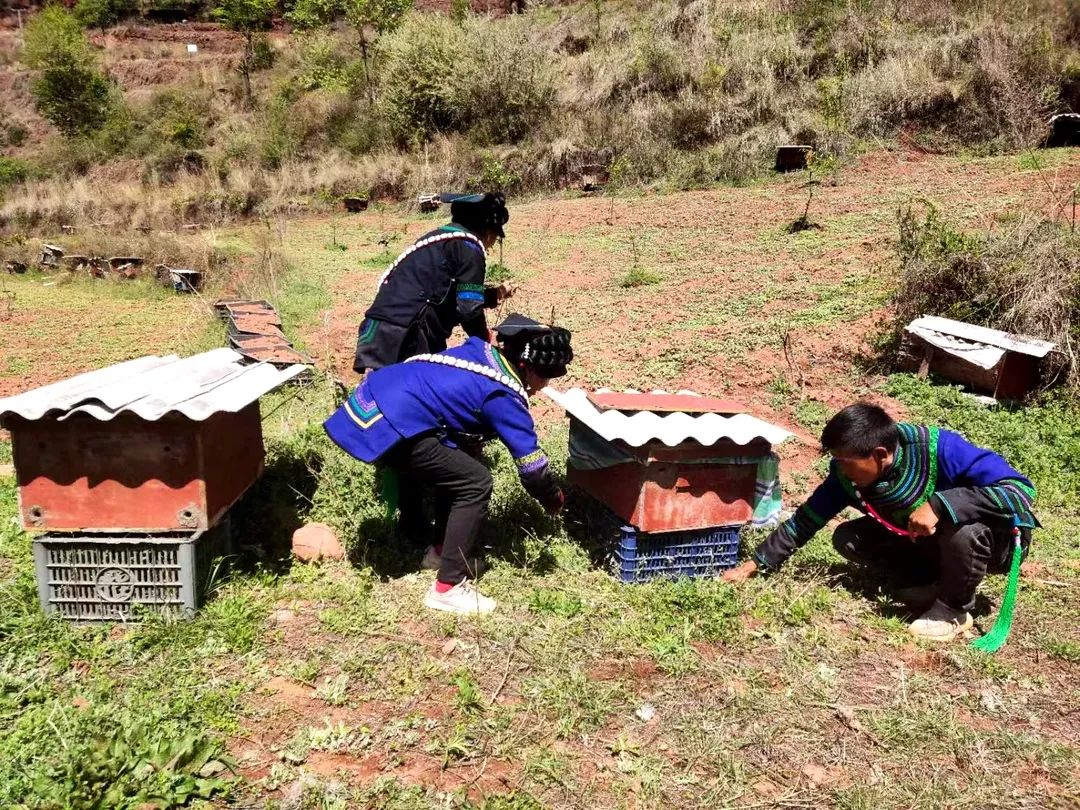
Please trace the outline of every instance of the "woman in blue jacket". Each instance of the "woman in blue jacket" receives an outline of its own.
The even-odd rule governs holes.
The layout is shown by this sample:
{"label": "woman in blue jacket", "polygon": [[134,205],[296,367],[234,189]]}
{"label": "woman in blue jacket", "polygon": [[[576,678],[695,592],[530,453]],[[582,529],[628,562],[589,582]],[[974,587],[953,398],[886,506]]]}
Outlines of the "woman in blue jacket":
{"label": "woman in blue jacket", "polygon": [[[515,460],[523,487],[553,515],[562,508],[564,496],[539,445],[527,397],[564,373],[573,356],[568,330],[543,325],[515,313],[495,329],[500,349],[474,336],[461,346],[435,354],[423,354],[370,373],[324,426],[337,446],[364,462],[384,462],[404,478],[435,490],[437,546],[427,554],[438,562],[438,577],[424,599],[428,608],[459,613],[486,613],[494,609],[495,601],[477,592],[471,581],[475,577],[473,549],[481,523],[486,516],[492,490],[492,476],[485,466],[460,446],[476,439],[500,438]],[[407,535],[424,525],[421,486],[401,487],[401,520]]]}

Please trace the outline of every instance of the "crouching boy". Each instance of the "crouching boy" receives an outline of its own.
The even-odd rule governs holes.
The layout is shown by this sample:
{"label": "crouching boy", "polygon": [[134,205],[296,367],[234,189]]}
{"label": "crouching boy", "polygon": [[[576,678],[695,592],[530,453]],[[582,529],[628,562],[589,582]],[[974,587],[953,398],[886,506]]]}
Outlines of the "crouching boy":
{"label": "crouching boy", "polygon": [[1015,532],[1019,532],[1021,553],[1026,555],[1036,520],[1031,510],[1036,491],[1030,481],[994,452],[974,446],[954,432],[934,427],[895,422],[881,407],[859,402],[844,409],[828,420],[821,437],[822,450],[832,456],[829,474],[809,499],[756,549],[752,559],[724,575],[728,581],[741,582],[757,571],[773,571],[845,507],[853,506],[865,516],[839,525],[833,536],[834,547],[844,558],[888,577],[897,588],[896,596],[910,605],[929,608],[910,626],[916,636],[947,642],[972,626],[971,610],[977,588],[988,573],[1007,573],[1012,559]]}

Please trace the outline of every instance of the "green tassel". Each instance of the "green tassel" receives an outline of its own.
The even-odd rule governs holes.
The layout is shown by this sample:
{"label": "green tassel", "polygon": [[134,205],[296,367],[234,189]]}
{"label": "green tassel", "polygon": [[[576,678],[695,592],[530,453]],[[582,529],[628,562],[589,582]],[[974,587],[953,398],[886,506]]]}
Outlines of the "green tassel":
{"label": "green tassel", "polygon": [[1014,537],[1014,546],[1011,565],[1006,588],[999,613],[994,625],[988,633],[972,642],[971,647],[986,653],[993,654],[1005,644],[1011,630],[1018,594],[1022,553],[1019,530],[1017,527]]}
{"label": "green tassel", "polygon": [[388,519],[393,520],[398,510],[399,500],[399,488],[400,480],[396,471],[391,468],[383,466],[380,471],[380,494],[386,506]]}

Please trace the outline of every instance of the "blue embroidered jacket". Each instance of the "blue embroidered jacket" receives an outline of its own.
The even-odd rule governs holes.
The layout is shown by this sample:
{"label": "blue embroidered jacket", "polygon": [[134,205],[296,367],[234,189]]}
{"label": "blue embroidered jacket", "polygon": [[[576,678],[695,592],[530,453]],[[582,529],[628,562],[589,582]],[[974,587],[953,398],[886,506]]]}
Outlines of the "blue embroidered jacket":
{"label": "blue embroidered jacket", "polygon": [[[867,500],[883,517],[902,527],[913,510],[928,500],[939,518],[958,524],[977,521],[995,525],[1011,525],[1014,521],[1027,528],[1035,527],[1037,522],[1031,510],[1036,493],[1032,484],[996,453],[973,445],[957,433],[947,430],[900,423],[900,442],[892,466],[883,478],[863,493]],[[774,570],[846,507],[861,509],[852,483],[842,474],[834,460],[826,478],[803,505],[758,546],[753,556],[760,568]]]}
{"label": "blue embroidered jacket", "polygon": [[323,424],[329,436],[339,447],[362,461],[375,462],[400,442],[424,434],[439,434],[447,444],[462,436],[498,437],[511,453],[526,489],[548,508],[561,504],[562,495],[551,474],[548,458],[540,449],[524,386],[516,372],[496,348],[478,338],[470,338],[460,346],[432,355],[424,355],[371,372],[340,408]]}

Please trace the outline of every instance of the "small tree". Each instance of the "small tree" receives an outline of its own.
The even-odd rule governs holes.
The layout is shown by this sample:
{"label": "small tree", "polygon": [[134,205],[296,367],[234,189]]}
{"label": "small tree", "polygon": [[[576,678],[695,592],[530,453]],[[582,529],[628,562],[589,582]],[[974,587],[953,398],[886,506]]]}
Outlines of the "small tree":
{"label": "small tree", "polygon": [[23,61],[37,72],[31,84],[31,91],[37,111],[67,136],[90,134],[103,126],[120,102],[114,86],[97,67],[94,56],[76,18],[58,5],[50,5],[32,19],[25,31]]}
{"label": "small tree", "polygon": [[300,27],[315,27],[327,24],[338,16],[343,16],[349,25],[356,31],[364,72],[365,91],[369,101],[374,101],[374,91],[370,64],[376,42],[381,36],[391,33],[401,25],[405,15],[413,7],[413,0],[298,0],[289,18]]}
{"label": "small tree", "polygon": [[244,103],[250,106],[252,98],[251,83],[251,74],[255,68],[256,55],[255,50],[255,33],[269,27],[273,13],[276,8],[276,0],[220,0],[212,15],[229,29],[239,32],[244,36],[245,44],[240,70],[243,78],[244,96]]}

